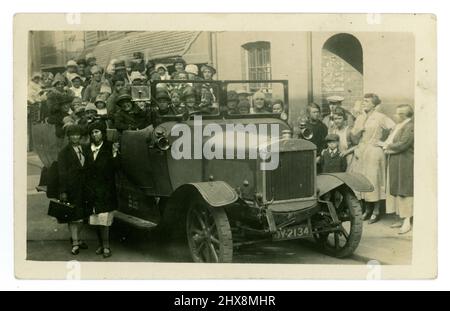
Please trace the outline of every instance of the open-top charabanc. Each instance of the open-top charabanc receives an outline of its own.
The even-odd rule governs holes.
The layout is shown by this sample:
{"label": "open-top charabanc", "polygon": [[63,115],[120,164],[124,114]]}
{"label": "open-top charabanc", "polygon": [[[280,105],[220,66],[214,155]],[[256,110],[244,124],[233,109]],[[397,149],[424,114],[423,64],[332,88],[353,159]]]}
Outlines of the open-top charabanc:
{"label": "open-top charabanc", "polygon": [[[310,238],[316,240],[326,253],[338,257],[350,256],[358,246],[362,233],[361,203],[356,198],[355,192],[372,191],[372,185],[361,175],[349,173],[316,174],[316,146],[308,140],[293,137],[291,128],[287,122],[289,113],[288,82],[284,80],[258,81],[158,81],[151,84],[151,100],[154,107],[164,107],[159,124],[140,130],[124,131],[119,135],[121,168],[116,177],[119,206],[116,217],[127,222],[150,228],[158,228],[174,237],[184,237],[195,262],[232,262],[234,247],[258,241],[274,241]],[[169,91],[170,99],[155,96],[162,89]],[[255,97],[255,89],[264,89]]]}

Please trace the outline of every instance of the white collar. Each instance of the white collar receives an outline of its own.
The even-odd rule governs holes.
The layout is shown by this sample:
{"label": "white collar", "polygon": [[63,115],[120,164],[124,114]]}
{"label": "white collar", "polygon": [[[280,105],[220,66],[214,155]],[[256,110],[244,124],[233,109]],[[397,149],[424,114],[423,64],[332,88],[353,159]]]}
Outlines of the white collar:
{"label": "white collar", "polygon": [[100,145],[97,146],[93,143],[91,143],[91,150],[94,152],[98,151],[102,146],[103,144],[103,140]]}

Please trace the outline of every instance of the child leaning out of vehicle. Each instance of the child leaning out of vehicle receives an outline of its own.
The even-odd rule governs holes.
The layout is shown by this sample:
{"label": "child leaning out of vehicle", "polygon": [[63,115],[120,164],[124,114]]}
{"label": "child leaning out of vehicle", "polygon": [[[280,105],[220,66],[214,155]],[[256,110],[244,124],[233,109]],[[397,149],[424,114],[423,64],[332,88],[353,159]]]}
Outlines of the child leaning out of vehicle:
{"label": "child leaning out of vehicle", "polygon": [[322,151],[320,156],[318,159],[318,168],[321,173],[328,173],[345,172],[347,167],[347,160],[343,157],[339,151],[339,136],[336,134],[328,134],[325,139],[327,144],[327,148]]}

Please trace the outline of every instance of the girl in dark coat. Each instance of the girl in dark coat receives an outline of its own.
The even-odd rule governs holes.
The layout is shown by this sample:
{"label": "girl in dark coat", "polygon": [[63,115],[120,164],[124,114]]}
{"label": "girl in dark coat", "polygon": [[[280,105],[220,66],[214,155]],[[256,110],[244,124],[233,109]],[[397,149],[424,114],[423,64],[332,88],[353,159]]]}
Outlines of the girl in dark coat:
{"label": "girl in dark coat", "polygon": [[75,211],[68,223],[71,234],[72,242],[72,254],[77,256],[80,248],[87,248],[83,244],[80,237],[83,223],[81,222],[90,214],[87,204],[87,200],[85,194],[86,170],[86,159],[88,151],[87,147],[80,145],[81,129],[78,125],[70,125],[66,131],[70,143],[59,152],[57,161],[58,167],[59,191],[61,201],[71,203],[74,207]]}
{"label": "girl in dark coat", "polygon": [[116,158],[118,151],[118,146],[106,141],[106,126],[104,122],[96,121],[89,125],[89,131],[91,139],[91,144],[88,149],[87,164],[87,180],[86,182],[88,201],[93,213],[89,218],[89,224],[96,226],[99,242],[99,246],[96,252],[98,255],[102,254],[105,258],[111,256],[109,241],[109,228],[112,224],[113,218],[113,212],[117,207],[115,183]]}

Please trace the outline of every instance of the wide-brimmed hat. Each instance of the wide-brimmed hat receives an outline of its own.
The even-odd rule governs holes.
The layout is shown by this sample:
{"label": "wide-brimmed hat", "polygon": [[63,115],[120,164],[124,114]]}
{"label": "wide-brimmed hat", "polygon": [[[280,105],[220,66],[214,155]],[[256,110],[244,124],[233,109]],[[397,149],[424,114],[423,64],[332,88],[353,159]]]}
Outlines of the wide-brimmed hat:
{"label": "wide-brimmed hat", "polygon": [[92,66],[90,69],[91,74],[94,74],[100,72],[101,74],[102,70],[99,66],[95,65],[96,66]]}
{"label": "wide-brimmed hat", "polygon": [[82,127],[76,124],[70,124],[65,128],[65,132],[67,136],[76,135],[81,135],[82,131]]}
{"label": "wide-brimmed hat", "polygon": [[201,66],[201,70],[202,74],[205,70],[210,70],[213,75],[216,74],[216,70],[213,66],[209,64],[206,64]]}
{"label": "wide-brimmed hat", "polygon": [[193,75],[198,75],[198,69],[197,65],[193,64],[188,64],[187,66],[186,64],[185,71],[188,73],[195,74]]}
{"label": "wide-brimmed hat", "polygon": [[92,111],[97,111],[97,108],[94,103],[88,103],[85,107],[85,111],[94,110]]}
{"label": "wide-brimmed hat", "polygon": [[339,136],[336,134],[328,134],[325,138],[326,143],[327,142],[332,141],[339,141]]}
{"label": "wide-brimmed hat", "polygon": [[67,83],[64,77],[64,76],[59,73],[57,73],[52,82],[52,86],[55,86],[58,82],[62,82],[66,85]]}
{"label": "wide-brimmed hat", "polygon": [[87,53],[85,57],[86,61],[90,60],[91,59],[96,59],[95,55],[92,53]]}
{"label": "wide-brimmed hat", "polygon": [[253,94],[244,89],[240,89],[235,92],[239,95],[244,95],[249,96]]}
{"label": "wide-brimmed hat", "polygon": [[131,102],[132,98],[130,94],[127,93],[129,92],[123,92],[121,93],[120,93],[116,100],[116,105],[120,106],[126,101]]}
{"label": "wide-brimmed hat", "polygon": [[78,103],[74,105],[73,109],[73,113],[77,114],[78,113],[82,111],[85,111],[86,106],[85,105],[81,103]]}
{"label": "wide-brimmed hat", "polygon": [[182,57],[178,57],[174,59],[173,64],[174,65],[178,63],[180,63],[184,65],[185,66],[186,66],[186,62]]}
{"label": "wide-brimmed hat", "polygon": [[166,66],[163,64],[157,64],[155,67],[156,72],[159,68],[163,68],[166,72],[168,71]]}
{"label": "wide-brimmed hat", "polygon": [[76,61],[74,60],[69,60],[66,65],[66,67],[78,67],[78,65]]}
{"label": "wide-brimmed hat", "polygon": [[42,77],[41,73],[37,72],[36,72],[32,74],[31,78],[32,80],[36,78],[42,78]]}
{"label": "wide-brimmed hat", "polygon": [[134,58],[144,58],[144,54],[141,52],[134,52],[133,55]]}
{"label": "wide-brimmed hat", "polygon": [[[101,120],[97,120],[89,124],[88,129],[90,134],[94,129],[99,130],[103,133],[106,133],[107,127],[105,122]],[[106,139],[106,137],[103,138]]]}
{"label": "wide-brimmed hat", "polygon": [[121,60],[122,61],[117,61],[114,65],[114,69],[117,70],[121,70],[126,69],[125,61]]}
{"label": "wide-brimmed hat", "polygon": [[145,80],[146,77],[143,75],[138,71],[133,71],[130,76],[130,82],[132,82],[136,80]]}
{"label": "wide-brimmed hat", "polygon": [[107,98],[108,97],[104,95],[106,94],[99,94],[95,99],[95,105],[97,102],[101,102],[106,103]]}
{"label": "wide-brimmed hat", "polygon": [[73,74],[71,78],[71,81],[74,81],[76,79],[82,80],[80,75],[76,74]]}

